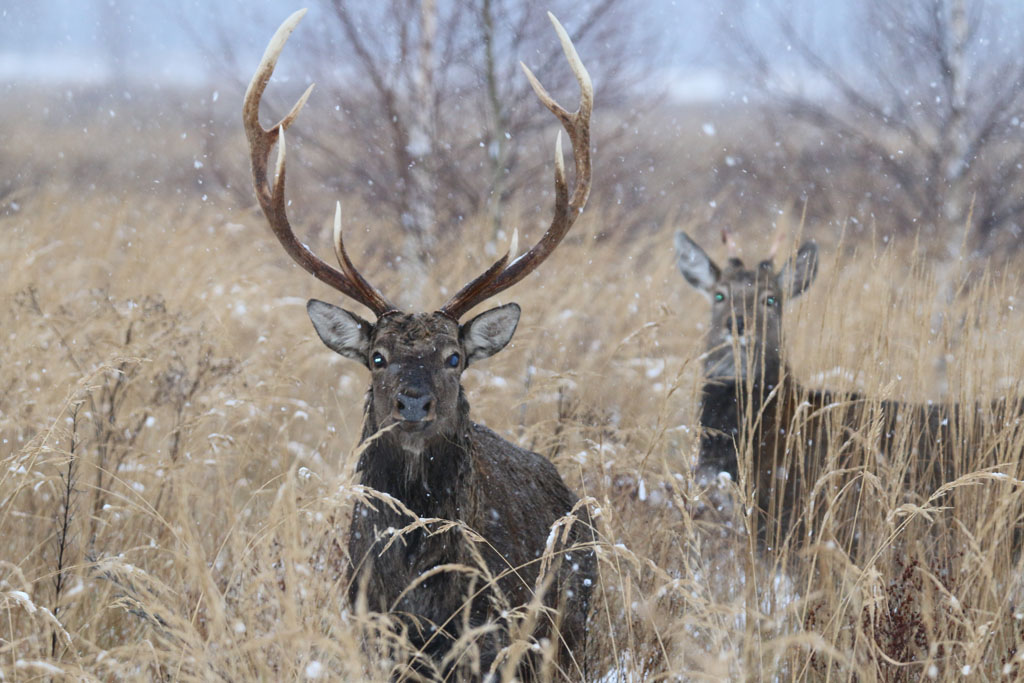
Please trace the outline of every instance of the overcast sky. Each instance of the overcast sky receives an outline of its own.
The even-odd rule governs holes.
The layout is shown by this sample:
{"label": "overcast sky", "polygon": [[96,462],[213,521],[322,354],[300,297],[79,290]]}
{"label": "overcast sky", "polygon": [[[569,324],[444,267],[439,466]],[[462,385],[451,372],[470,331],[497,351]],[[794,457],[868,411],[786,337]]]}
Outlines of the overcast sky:
{"label": "overcast sky", "polygon": [[[44,85],[67,83],[107,83],[124,80],[202,85],[224,78],[224,69],[236,65],[232,78],[247,80],[270,35],[284,18],[305,3],[299,0],[0,0],[0,82],[26,81]],[[625,0],[636,5],[634,20],[653,28],[654,39],[639,49],[657,50],[668,76],[656,80],[670,85],[682,98],[711,99],[722,97],[724,65],[723,46],[730,38],[732,18],[726,8],[742,6],[748,9],[746,29],[772,59],[786,60],[786,51],[770,21],[757,21],[762,4],[782,4],[799,22],[799,30],[833,57],[857,42],[852,14],[863,0]],[[989,0],[983,4],[972,0],[971,7],[997,8],[999,40],[1010,43],[1023,54],[1024,0]],[[324,20],[315,4],[303,24],[308,27]],[[204,44],[225,47],[204,51],[197,46]],[[571,30],[573,17],[561,17]],[[869,69],[885,67],[871,62]],[[354,2],[375,2],[379,0],[350,0]],[[580,0],[581,5],[598,0]]]}
{"label": "overcast sky", "polygon": [[[245,65],[256,62],[269,36],[283,18],[304,4],[299,0],[218,0],[210,3],[204,0],[0,0],[0,78],[8,80],[29,79],[38,82],[103,81],[112,77],[112,69],[121,69],[124,74],[197,83],[210,76],[211,66],[196,48],[195,36],[210,40],[210,26],[225,26],[225,36]],[[682,66],[707,54],[718,12],[713,2],[658,0],[654,3],[637,0],[637,8],[666,30],[667,60]],[[317,7],[312,7],[305,23],[317,22]]]}

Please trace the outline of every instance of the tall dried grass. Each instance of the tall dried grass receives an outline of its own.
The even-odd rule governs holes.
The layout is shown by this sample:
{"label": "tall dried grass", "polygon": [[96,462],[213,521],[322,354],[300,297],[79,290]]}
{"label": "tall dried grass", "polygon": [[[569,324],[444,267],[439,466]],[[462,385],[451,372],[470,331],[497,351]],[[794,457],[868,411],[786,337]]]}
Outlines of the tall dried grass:
{"label": "tall dried grass", "polygon": [[[367,373],[319,344],[302,308],[307,297],[337,298],[289,262],[250,205],[182,183],[137,182],[117,194],[83,187],[80,173],[104,175],[86,163],[69,170],[10,196],[0,220],[6,239],[0,263],[5,352],[0,371],[0,668],[5,678],[59,677],[199,680],[387,680],[404,645],[382,618],[346,604],[345,528],[358,489],[353,468]],[[868,455],[817,483],[821,539],[840,538],[855,518],[859,542],[759,551],[747,529],[749,492],[707,495],[692,481],[702,331],[709,309],[674,270],[671,234],[676,224],[617,231],[631,216],[592,211],[539,272],[500,298],[521,303],[524,318],[510,348],[464,376],[475,418],[515,441],[552,458],[572,488],[598,508],[600,597],[592,618],[588,669],[591,680],[858,678],[862,680],[1018,676],[1024,635],[1015,529],[1021,525],[1021,435],[1016,422],[972,436],[955,480],[938,489],[908,492],[900,473],[911,453],[884,462]],[[935,275],[911,245],[887,245],[860,235],[856,244],[820,232],[824,260],[817,285],[787,310],[788,357],[795,373],[808,386],[852,389],[881,400],[982,402],[1019,394],[1024,358],[1017,272],[988,273],[949,303],[936,297]],[[388,246],[396,231],[353,202],[347,214],[351,251],[374,282],[400,302],[433,306],[484,266],[485,221],[468,220],[442,246],[419,291],[405,290]],[[307,242],[328,253],[327,198],[296,207]],[[53,144],[87,162],[100,134],[76,143],[63,130]],[[874,424],[862,424],[836,439],[836,449],[870,443]],[[522,207],[523,230],[536,236],[535,207]],[[753,255],[765,236],[738,228]],[[30,154],[56,153],[39,135]],[[244,159],[240,139],[230,149]]]}

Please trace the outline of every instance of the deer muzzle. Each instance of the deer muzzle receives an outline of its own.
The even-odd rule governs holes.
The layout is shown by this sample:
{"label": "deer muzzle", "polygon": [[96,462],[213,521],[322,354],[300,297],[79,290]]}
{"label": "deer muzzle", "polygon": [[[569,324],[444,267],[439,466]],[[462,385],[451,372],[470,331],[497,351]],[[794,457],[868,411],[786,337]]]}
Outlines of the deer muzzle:
{"label": "deer muzzle", "polygon": [[393,416],[401,421],[415,423],[425,423],[433,420],[435,403],[433,395],[429,392],[424,392],[410,388],[399,392],[396,396],[393,408]]}

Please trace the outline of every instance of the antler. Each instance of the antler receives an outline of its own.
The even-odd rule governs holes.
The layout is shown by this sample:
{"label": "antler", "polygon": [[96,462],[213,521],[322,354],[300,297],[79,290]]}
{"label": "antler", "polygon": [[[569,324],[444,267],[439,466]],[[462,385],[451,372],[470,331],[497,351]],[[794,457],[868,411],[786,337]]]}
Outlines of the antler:
{"label": "antler", "polygon": [[441,312],[457,320],[475,305],[515,284],[535,269],[557,247],[574,223],[587,201],[591,185],[590,118],[593,102],[593,87],[588,73],[582,63],[568,34],[552,13],[547,14],[554,27],[571,68],[579,84],[581,93],[579,109],[573,113],[568,112],[554,100],[525,64],[521,65],[538,98],[561,122],[572,144],[576,176],[576,184],[570,201],[566,179],[560,131],[556,139],[555,152],[555,210],[552,223],[539,242],[523,255],[509,262],[515,251],[516,236],[509,251],[483,273],[463,287],[441,308]]}
{"label": "antler", "polygon": [[727,257],[730,259],[739,258],[740,253],[740,249],[736,241],[732,232],[727,228],[722,228],[721,233],[722,240],[727,249]]}
{"label": "antler", "polygon": [[766,260],[773,261],[777,255],[780,248],[785,240],[786,234],[786,230],[783,228],[781,219],[776,222],[776,226],[773,232],[773,236]]}
{"label": "antler", "polygon": [[[286,153],[284,132],[295,119],[313,90],[313,84],[308,88],[288,114],[269,130],[263,129],[259,121],[260,102],[286,41],[307,11],[303,9],[294,13],[283,22],[270,41],[245,94],[243,105],[243,122],[249,144],[254,187],[258,201],[274,233],[285,250],[300,266],[318,279],[372,310],[378,316],[397,309],[358,273],[345,251],[341,235],[340,203],[336,208],[334,227],[335,248],[342,270],[338,271],[320,259],[296,238],[286,215],[285,186],[285,157]],[[268,183],[267,168],[271,149],[275,142],[279,144],[273,184]]]}

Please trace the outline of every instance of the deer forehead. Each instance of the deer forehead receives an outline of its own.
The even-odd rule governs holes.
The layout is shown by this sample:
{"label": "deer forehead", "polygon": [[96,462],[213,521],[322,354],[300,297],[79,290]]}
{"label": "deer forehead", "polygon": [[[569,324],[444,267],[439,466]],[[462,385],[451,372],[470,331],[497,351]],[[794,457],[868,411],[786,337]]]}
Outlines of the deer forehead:
{"label": "deer forehead", "polygon": [[747,269],[740,264],[731,264],[724,271],[720,279],[721,284],[725,285],[735,294],[755,294],[759,292],[774,292],[780,290],[776,276],[772,271],[770,263],[762,263],[757,270]]}
{"label": "deer forehead", "polygon": [[447,347],[459,345],[459,331],[457,323],[450,318],[439,313],[394,313],[385,316],[378,321],[374,335],[374,343],[418,355],[428,354],[434,351],[442,351]]}

